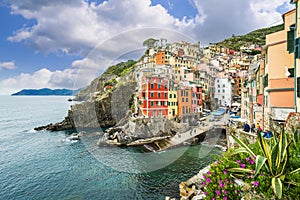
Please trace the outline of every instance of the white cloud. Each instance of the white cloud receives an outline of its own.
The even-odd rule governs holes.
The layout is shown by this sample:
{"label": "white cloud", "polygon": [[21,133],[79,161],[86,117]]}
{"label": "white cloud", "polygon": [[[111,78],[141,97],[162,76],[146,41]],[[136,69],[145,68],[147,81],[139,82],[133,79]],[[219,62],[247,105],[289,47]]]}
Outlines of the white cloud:
{"label": "white cloud", "polygon": [[0,70],[3,69],[7,69],[11,70],[16,68],[15,62],[14,61],[10,61],[8,62],[4,62],[0,63]]}

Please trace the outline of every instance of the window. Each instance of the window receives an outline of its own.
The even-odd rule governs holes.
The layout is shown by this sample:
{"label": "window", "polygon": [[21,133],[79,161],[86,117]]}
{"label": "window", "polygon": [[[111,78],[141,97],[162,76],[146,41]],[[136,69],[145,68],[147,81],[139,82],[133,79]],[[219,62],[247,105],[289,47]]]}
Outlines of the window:
{"label": "window", "polygon": [[218,85],[218,88],[220,88],[220,85]]}
{"label": "window", "polygon": [[161,93],[158,92],[158,98],[162,97],[161,96]]}
{"label": "window", "polygon": [[164,106],[168,106],[168,102],[166,100],[164,103]]}
{"label": "window", "polygon": [[158,89],[161,89],[161,85],[159,83],[158,85]]}
{"label": "window", "polygon": [[150,103],[150,106],[154,106],[154,102],[152,100]]}
{"label": "window", "polygon": [[188,102],[188,98],[186,98],[186,102]]}
{"label": "window", "polygon": [[186,113],[189,113],[189,109],[190,108],[186,107]]}
{"label": "window", "polygon": [[182,110],[182,114],[186,113],[185,112],[185,107],[183,105]]}
{"label": "window", "polygon": [[288,77],[294,77],[294,68],[289,68],[288,71],[290,74]]}
{"label": "window", "polygon": [[172,98],[172,94],[169,94],[169,98]]}
{"label": "window", "polygon": [[218,90],[218,93],[220,93],[220,90]]}
{"label": "window", "polygon": [[167,93],[164,93],[164,97],[167,98]]}
{"label": "window", "polygon": [[181,96],[184,96],[184,92],[185,91],[181,90]]}
{"label": "window", "polygon": [[167,85],[165,83],[164,88],[167,89]]}
{"label": "window", "polygon": [[293,53],[294,51],[295,35],[295,24],[290,26],[290,31],[287,32],[287,50],[289,53]]}
{"label": "window", "polygon": [[176,94],[174,94],[174,98],[176,98]]}
{"label": "window", "polygon": [[150,87],[152,90],[154,88],[154,84],[151,84]]}
{"label": "window", "polygon": [[296,90],[297,94],[297,98],[298,96],[300,99],[300,77],[297,77],[297,92]]}
{"label": "window", "polygon": [[225,87],[225,84],[223,84],[223,87]]}
{"label": "window", "polygon": [[182,98],[182,102],[184,102],[184,98]]}
{"label": "window", "polygon": [[188,91],[185,92],[186,96],[188,96]]}
{"label": "window", "polygon": [[154,97],[154,93],[152,91],[150,94],[150,97],[154,98],[152,97]]}
{"label": "window", "polygon": [[223,93],[225,93],[225,90],[223,88]]}

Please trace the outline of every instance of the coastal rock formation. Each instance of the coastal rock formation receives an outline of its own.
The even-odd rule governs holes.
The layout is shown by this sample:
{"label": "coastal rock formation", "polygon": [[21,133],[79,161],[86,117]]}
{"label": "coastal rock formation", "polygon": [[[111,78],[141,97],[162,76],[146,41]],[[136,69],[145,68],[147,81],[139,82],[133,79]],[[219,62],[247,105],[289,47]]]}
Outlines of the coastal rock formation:
{"label": "coastal rock formation", "polygon": [[132,99],[132,94],[134,93],[136,86],[136,82],[132,81],[135,78],[130,74],[119,79],[118,83],[110,90],[106,90],[102,87],[105,80],[102,76],[94,80],[89,87],[81,92],[76,99],[86,100],[82,102],[71,106],[71,108],[68,113],[64,120],[58,123],[52,124],[52,123],[45,126],[37,127],[34,129],[39,131],[44,130],[57,131],[73,129],[89,129],[104,128],[113,126],[117,124],[121,119],[126,118],[126,116],[130,115],[130,111]]}

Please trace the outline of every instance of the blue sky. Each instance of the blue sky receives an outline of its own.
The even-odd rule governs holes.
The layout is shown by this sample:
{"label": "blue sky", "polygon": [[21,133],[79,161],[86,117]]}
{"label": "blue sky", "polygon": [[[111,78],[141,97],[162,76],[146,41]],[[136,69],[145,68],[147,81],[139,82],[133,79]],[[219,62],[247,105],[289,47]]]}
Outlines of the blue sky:
{"label": "blue sky", "polygon": [[35,1],[31,0],[18,1],[14,0],[4,0],[6,4],[0,4],[0,64],[0,94],[9,94],[24,88],[39,88],[43,87],[58,88],[65,88],[84,87],[95,77],[103,72],[109,64],[122,55],[132,55],[127,52],[143,52],[142,41],[148,37],[168,37],[179,40],[184,36],[205,44],[222,40],[234,34],[238,35],[246,33],[256,29],[282,23],[281,14],[293,8],[289,3],[289,0],[251,0],[247,1],[233,0],[222,1],[216,0],[205,1],[201,0],[109,0],[105,1],[83,0],[54,0],[50,1],[44,0]]}

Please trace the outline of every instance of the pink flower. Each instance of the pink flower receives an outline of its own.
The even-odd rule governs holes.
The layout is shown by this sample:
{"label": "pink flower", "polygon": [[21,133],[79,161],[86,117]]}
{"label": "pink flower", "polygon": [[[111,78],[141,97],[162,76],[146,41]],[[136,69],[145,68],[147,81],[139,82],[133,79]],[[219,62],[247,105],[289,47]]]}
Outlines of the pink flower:
{"label": "pink flower", "polygon": [[203,178],[206,179],[206,176],[204,174]]}
{"label": "pink flower", "polygon": [[250,157],[249,159],[247,156],[246,161],[250,161]]}
{"label": "pink flower", "polygon": [[215,198],[212,198],[212,200],[215,200]]}
{"label": "pink flower", "polygon": [[204,195],[207,196],[207,192],[204,192]]}
{"label": "pink flower", "polygon": [[256,163],[252,160],[248,161],[251,163],[249,164],[253,164],[252,165]]}
{"label": "pink flower", "polygon": [[205,181],[201,184],[204,186],[206,186],[207,185]]}
{"label": "pink flower", "polygon": [[209,171],[206,173],[209,175],[211,175],[211,172]]}
{"label": "pink flower", "polygon": [[211,183],[212,182],[210,178],[206,178],[207,183]]}
{"label": "pink flower", "polygon": [[228,200],[228,197],[226,196],[224,196],[224,200]]}
{"label": "pink flower", "polygon": [[233,191],[236,193],[239,191],[235,190]]}
{"label": "pink flower", "polygon": [[255,172],[255,170],[251,170],[251,173],[254,174]]}
{"label": "pink flower", "polygon": [[241,168],[245,168],[246,165],[243,163],[241,164],[240,165]]}
{"label": "pink flower", "polygon": [[226,195],[227,194],[226,190],[222,190],[222,193]]}
{"label": "pink flower", "polygon": [[235,161],[239,164],[242,162],[239,160]]}
{"label": "pink flower", "polygon": [[259,184],[260,183],[255,181],[253,184],[253,185],[257,187]]}
{"label": "pink flower", "polygon": [[227,174],[227,171],[225,170],[222,172],[225,174]]}
{"label": "pink flower", "polygon": [[264,176],[264,174],[260,174],[260,176]]}
{"label": "pink flower", "polygon": [[216,195],[219,196],[221,194],[219,190],[216,190]]}

